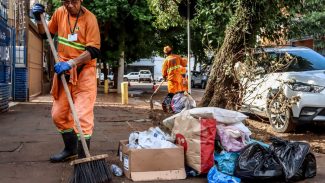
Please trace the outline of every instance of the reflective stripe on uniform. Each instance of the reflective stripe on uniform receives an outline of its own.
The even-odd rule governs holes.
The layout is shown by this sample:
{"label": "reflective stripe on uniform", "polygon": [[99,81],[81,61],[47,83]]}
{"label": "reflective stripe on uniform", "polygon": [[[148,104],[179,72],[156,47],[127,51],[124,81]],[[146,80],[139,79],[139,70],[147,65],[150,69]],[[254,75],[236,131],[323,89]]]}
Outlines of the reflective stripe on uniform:
{"label": "reflective stripe on uniform", "polygon": [[68,40],[68,39],[58,36],[58,42],[61,44],[74,48],[80,50],[85,50],[85,48],[86,46],[80,43],[73,42]]}
{"label": "reflective stripe on uniform", "polygon": [[58,129],[59,133],[63,134],[64,133],[72,132],[74,129],[72,127],[71,129],[61,130]]}
{"label": "reflective stripe on uniform", "polygon": [[168,68],[167,72],[170,73],[172,71],[177,69],[181,67],[180,65],[175,65],[177,66],[174,66],[170,68]]}
{"label": "reflective stripe on uniform", "polygon": [[[85,134],[84,135],[85,139],[90,139],[91,137],[91,135]],[[78,135],[78,139],[80,139],[80,134],[78,132],[77,137]]]}

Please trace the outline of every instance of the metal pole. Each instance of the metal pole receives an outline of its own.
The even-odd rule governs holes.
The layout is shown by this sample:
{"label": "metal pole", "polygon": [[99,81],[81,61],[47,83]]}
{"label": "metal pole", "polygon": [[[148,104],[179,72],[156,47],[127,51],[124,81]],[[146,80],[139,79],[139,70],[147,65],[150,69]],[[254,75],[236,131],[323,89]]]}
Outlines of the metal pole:
{"label": "metal pole", "polygon": [[188,70],[187,68],[188,76],[188,93],[191,93],[191,70],[190,53],[190,0],[187,0],[187,32],[188,48],[188,65],[187,63]]}

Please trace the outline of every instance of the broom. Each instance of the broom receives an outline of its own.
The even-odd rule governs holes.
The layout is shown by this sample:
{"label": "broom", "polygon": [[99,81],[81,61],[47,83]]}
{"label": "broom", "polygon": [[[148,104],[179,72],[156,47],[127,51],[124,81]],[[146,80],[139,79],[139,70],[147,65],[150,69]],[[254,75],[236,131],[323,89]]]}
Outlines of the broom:
{"label": "broom", "polygon": [[[73,178],[69,181],[72,183],[102,183],[109,182],[112,176],[110,171],[108,165],[105,160],[108,156],[107,154],[100,155],[94,156],[90,156],[89,150],[86,143],[85,138],[80,125],[79,119],[76,112],[68,87],[66,80],[63,74],[60,75],[63,85],[64,89],[66,93],[76,126],[79,132],[81,141],[86,157],[86,158],[75,160],[71,162],[71,165],[74,165],[74,169]],[[46,23],[43,14],[41,14],[41,21],[43,25],[46,34],[56,63],[59,62],[58,56],[54,46],[54,44],[49,31]]]}

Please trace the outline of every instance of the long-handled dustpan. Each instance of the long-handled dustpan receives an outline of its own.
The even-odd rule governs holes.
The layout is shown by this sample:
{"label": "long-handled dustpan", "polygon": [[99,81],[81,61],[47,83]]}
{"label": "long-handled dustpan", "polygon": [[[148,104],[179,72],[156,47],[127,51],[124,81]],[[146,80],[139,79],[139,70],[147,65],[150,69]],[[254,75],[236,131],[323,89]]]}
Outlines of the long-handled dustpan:
{"label": "long-handled dustpan", "polygon": [[[67,83],[65,78],[62,73],[60,76],[70,107],[74,120],[76,126],[80,135],[81,142],[86,156],[86,158],[76,160],[71,162],[71,165],[74,165],[74,175],[71,182],[76,183],[86,183],[109,182],[111,179],[111,173],[109,169],[108,165],[105,160],[108,156],[107,154],[100,155],[94,156],[90,156],[89,150],[86,143],[84,135],[82,131],[77,113],[69,91]],[[59,62],[58,56],[54,46],[53,40],[52,39],[43,14],[41,14],[41,21],[43,25],[46,34],[56,63]]]}

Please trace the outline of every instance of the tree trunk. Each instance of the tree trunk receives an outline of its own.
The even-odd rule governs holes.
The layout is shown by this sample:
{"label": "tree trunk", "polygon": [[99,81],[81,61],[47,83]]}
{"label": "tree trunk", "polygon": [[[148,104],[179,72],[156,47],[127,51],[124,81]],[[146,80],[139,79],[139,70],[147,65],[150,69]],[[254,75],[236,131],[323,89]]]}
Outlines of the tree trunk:
{"label": "tree trunk", "polygon": [[254,1],[248,0],[242,0],[236,10],[236,12],[233,18],[230,22],[228,27],[226,30],[225,36],[223,44],[214,57],[215,58],[213,64],[210,74],[205,93],[199,106],[211,106],[230,109],[236,109],[236,105],[240,99],[239,100],[238,85],[235,80],[233,67],[235,63],[241,59],[242,55],[241,51],[247,46],[255,42],[256,36],[252,34],[256,28],[253,21],[254,19],[254,14],[257,11],[251,11],[254,5]]}

